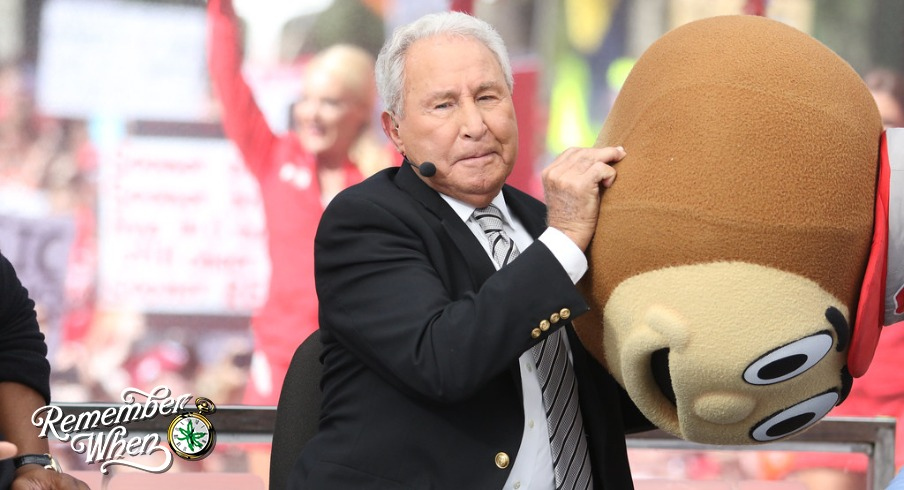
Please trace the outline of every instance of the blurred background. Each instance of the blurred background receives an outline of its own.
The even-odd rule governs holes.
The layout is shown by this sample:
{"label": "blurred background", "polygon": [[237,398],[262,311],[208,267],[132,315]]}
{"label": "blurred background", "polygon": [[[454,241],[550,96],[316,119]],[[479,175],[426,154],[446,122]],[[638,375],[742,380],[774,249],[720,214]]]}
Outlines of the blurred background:
{"label": "blurred background", "polygon": [[[196,0],[0,0],[0,250],[12,261],[37,304],[53,368],[52,391],[55,402],[119,402],[122,389],[130,386],[149,391],[162,383],[178,393],[203,395],[222,405],[240,403],[252,353],[249,319],[265,298],[270,267],[259,189],[219,124],[220,104],[208,78],[205,2]],[[838,53],[861,75],[879,66],[904,71],[904,2],[895,0],[604,0],[234,0],[244,36],[244,72],[272,129],[285,132],[307,58],[320,49],[336,42],[351,42],[376,53],[391,29],[428,12],[462,7],[494,24],[507,41],[516,72],[515,99],[522,141],[511,183],[541,198],[537,174],[554,156],[569,146],[592,145],[613,99],[636,58],[664,32],[690,21],[722,14],[760,13],[807,32]],[[742,461],[683,457],[664,464],[658,455],[642,472],[713,473],[742,470]],[[761,468],[772,460],[759,458]]]}

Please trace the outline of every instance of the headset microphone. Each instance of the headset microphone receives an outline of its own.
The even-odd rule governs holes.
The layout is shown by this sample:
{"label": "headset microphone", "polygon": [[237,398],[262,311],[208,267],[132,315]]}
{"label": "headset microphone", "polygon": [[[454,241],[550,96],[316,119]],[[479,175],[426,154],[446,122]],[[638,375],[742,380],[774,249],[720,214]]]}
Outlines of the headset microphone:
{"label": "headset microphone", "polygon": [[408,161],[409,164],[418,169],[419,173],[424,177],[433,177],[436,173],[436,166],[432,162],[426,161],[418,165],[415,164],[409,160]]}

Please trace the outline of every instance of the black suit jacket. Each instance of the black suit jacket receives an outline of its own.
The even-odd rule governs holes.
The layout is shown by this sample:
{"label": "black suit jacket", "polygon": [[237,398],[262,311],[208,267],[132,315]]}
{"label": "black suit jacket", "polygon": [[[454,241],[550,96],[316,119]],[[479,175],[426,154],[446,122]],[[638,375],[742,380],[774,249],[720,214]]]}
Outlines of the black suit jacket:
{"label": "black suit jacket", "polygon": [[[306,445],[290,476],[290,488],[321,489],[502,489],[513,462],[501,469],[496,461],[500,452],[514,459],[521,443],[524,416],[517,357],[559,327],[568,329],[597,488],[616,489],[632,488],[624,440],[625,427],[641,429],[651,428],[615,382],[581,346],[569,323],[560,321],[536,340],[530,332],[553,313],[568,308],[575,317],[589,308],[549,249],[538,240],[521,252],[517,260],[498,272],[477,238],[437,193],[423,183],[409,166],[388,169],[341,193],[328,205],[315,238],[315,269],[323,347],[323,403],[319,432]],[[508,206],[535,239],[545,228],[545,205],[508,185],[503,191]]]}

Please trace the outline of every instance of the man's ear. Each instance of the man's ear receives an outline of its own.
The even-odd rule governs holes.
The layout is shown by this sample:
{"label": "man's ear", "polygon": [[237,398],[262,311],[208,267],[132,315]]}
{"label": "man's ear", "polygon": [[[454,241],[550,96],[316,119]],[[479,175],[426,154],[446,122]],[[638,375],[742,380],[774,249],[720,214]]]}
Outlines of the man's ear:
{"label": "man's ear", "polygon": [[384,133],[393,143],[400,154],[404,155],[405,153],[404,144],[399,135],[399,128],[393,115],[387,111],[384,111],[381,115],[381,125]]}

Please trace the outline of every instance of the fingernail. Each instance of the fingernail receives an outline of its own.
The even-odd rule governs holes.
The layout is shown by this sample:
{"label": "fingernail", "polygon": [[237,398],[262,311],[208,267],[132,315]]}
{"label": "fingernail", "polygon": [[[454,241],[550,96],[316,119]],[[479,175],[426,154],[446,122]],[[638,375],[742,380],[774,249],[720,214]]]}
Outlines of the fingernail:
{"label": "fingernail", "polygon": [[617,146],[616,148],[622,152],[622,153],[626,153],[626,152],[622,146]]}

